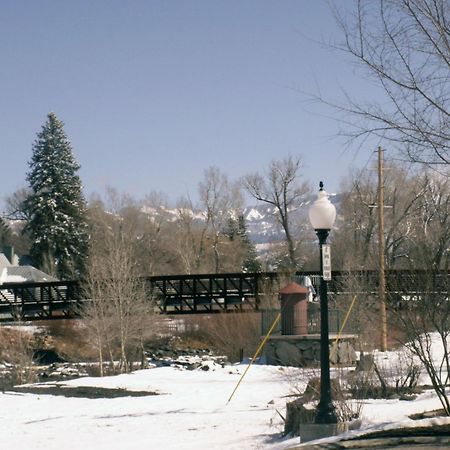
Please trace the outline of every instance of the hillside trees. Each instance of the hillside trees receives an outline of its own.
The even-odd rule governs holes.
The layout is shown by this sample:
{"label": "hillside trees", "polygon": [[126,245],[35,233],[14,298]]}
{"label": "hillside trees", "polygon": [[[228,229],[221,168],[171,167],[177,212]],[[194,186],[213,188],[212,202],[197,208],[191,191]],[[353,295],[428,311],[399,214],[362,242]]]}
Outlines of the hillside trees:
{"label": "hillside trees", "polygon": [[[101,215],[103,221],[110,227],[117,227],[116,222],[120,223],[121,228],[129,237],[129,243],[133,248],[133,254],[136,259],[137,269],[142,276],[186,273],[191,274],[198,273],[227,272],[242,271],[247,265],[255,264],[256,255],[252,253],[253,245],[248,238],[240,208],[233,205],[238,195],[235,190],[229,190],[229,185],[226,181],[219,190],[215,178],[207,183],[208,192],[204,198],[205,202],[195,206],[188,198],[180,199],[176,208],[169,208],[163,194],[154,192],[141,201],[137,201],[126,195],[121,194],[112,188],[108,188],[105,200],[93,197],[90,201],[88,211],[91,228],[96,226],[91,217]],[[98,232],[96,246],[106,245],[107,238]],[[230,233],[229,228],[230,220],[237,223],[236,233]],[[95,231],[91,230],[92,237]]]}
{"label": "hillside trees", "polygon": [[343,43],[336,46],[355,61],[382,94],[369,101],[361,101],[346,95],[347,103],[332,102],[321,99],[338,110],[338,117],[345,121],[345,134],[352,139],[364,139],[371,135],[387,140],[411,161],[434,166],[450,162],[450,55],[450,0],[355,0],[352,14],[343,12],[343,4],[336,4],[334,11],[344,36]]}
{"label": "hillside trees", "polygon": [[185,273],[226,272],[242,271],[246,266],[250,253],[251,242],[246,241],[246,234],[242,227],[239,234],[230,233],[230,223],[236,223],[241,219],[241,228],[243,218],[239,219],[243,210],[243,200],[239,184],[232,182],[216,167],[210,167],[204,171],[203,179],[199,183],[199,201],[197,206],[187,197],[180,198],[177,205],[177,218],[175,225],[177,230],[175,236],[178,257]]}
{"label": "hillside trees", "polygon": [[88,241],[87,226],[85,215],[85,205],[80,178],[77,173],[80,167],[73,155],[71,145],[63,128],[63,124],[54,113],[49,113],[45,122],[33,145],[33,153],[29,164],[30,170],[27,175],[30,192],[23,205],[24,214],[27,219],[26,230],[29,234],[31,239],[31,246],[30,253],[35,265],[44,271],[62,278],[77,278],[85,274]]}
{"label": "hillside trees", "polygon": [[[104,227],[116,229],[120,226],[121,232],[128,236],[128,243],[132,248],[138,273],[143,276],[177,273],[181,271],[180,265],[177,261],[177,251],[174,243],[176,227],[173,221],[174,215],[165,206],[165,200],[163,195],[159,193],[150,193],[142,201],[138,201],[126,194],[119,193],[116,189],[108,186],[105,198],[95,197],[90,199],[88,210],[90,233],[97,238],[96,248],[108,245],[108,235],[96,230],[100,223]],[[99,223],[98,217],[102,217]]]}
{"label": "hillside trees", "polygon": [[244,177],[243,182],[246,189],[251,196],[258,201],[265,203],[273,207],[276,212],[278,221],[284,232],[287,251],[287,264],[290,269],[296,270],[299,266],[299,262],[296,251],[297,240],[293,229],[294,225],[291,219],[291,213],[303,203],[310,190],[306,182],[300,183],[299,181],[301,166],[301,160],[297,157],[289,156],[281,160],[275,160],[271,161],[265,173],[258,173],[250,174]]}

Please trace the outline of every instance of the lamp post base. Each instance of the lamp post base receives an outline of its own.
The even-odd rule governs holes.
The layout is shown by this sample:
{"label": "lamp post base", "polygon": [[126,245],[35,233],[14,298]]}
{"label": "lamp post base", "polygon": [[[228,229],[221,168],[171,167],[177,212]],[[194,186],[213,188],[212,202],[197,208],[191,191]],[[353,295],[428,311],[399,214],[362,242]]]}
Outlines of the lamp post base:
{"label": "lamp post base", "polygon": [[342,422],[326,424],[300,424],[299,429],[300,442],[303,443],[310,441],[327,437],[336,436],[351,430],[355,430],[360,428],[361,424],[361,420],[357,419],[349,422]]}
{"label": "lamp post base", "polygon": [[317,409],[317,413],[315,419],[315,424],[334,424],[338,422],[338,421],[334,405],[331,402],[323,404],[322,402],[319,402]]}

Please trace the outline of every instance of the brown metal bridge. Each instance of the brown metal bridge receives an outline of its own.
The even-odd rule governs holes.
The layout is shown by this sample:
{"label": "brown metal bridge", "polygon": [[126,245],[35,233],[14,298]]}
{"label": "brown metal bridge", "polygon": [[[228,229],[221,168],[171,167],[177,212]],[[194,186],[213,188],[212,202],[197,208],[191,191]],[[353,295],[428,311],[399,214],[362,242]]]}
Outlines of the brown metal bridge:
{"label": "brown metal bridge", "polygon": [[[267,289],[279,289],[274,284],[286,279],[286,273],[268,272],[259,273],[237,273],[155,276],[144,278],[149,300],[153,300],[158,311],[163,314],[191,314],[259,310]],[[4,283],[0,285],[0,321],[44,319],[55,319],[77,316],[83,304],[91,300],[85,295],[86,289],[80,281],[59,281],[57,282]],[[387,271],[387,286],[392,298],[399,292],[418,291],[414,286],[424,272],[414,271]],[[358,283],[362,292],[376,295],[378,280],[376,271],[362,271],[351,274],[358,279]],[[328,291],[330,295],[346,294],[346,280],[350,274],[339,272],[333,272]],[[317,293],[320,277],[318,272],[297,272],[291,279],[301,283],[303,277],[308,276]],[[447,290],[450,271],[438,274],[440,290]]]}
{"label": "brown metal bridge", "polygon": [[[267,283],[272,284],[277,280],[279,275],[275,271],[265,273],[238,273],[216,274],[161,276],[145,277],[144,281],[149,300],[153,300],[160,313],[167,314],[177,314],[210,313],[238,310],[257,310]],[[7,321],[18,319],[25,320],[76,317],[83,304],[90,301],[82,282],[76,281],[59,281],[57,282],[43,282],[5,283],[0,285],[0,320]]]}

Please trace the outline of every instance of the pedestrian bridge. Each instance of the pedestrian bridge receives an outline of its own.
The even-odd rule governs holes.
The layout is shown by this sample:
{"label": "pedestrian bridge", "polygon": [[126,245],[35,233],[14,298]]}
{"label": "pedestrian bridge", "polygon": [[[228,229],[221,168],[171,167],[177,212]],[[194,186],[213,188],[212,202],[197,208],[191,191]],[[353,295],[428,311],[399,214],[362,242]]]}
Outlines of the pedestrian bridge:
{"label": "pedestrian bridge", "polygon": [[[153,300],[159,313],[172,314],[207,313],[236,310],[257,310],[267,284],[272,285],[278,278],[278,274],[274,272],[268,273],[247,273],[159,276],[147,277],[143,279],[149,300]],[[58,281],[56,282],[43,282],[5,283],[0,286],[0,319],[5,321],[17,319],[26,320],[72,317],[77,316],[83,304],[90,301],[86,286],[80,281]]]}
{"label": "pedestrian bridge", "polygon": [[[308,276],[316,293],[319,289],[320,276],[318,272],[301,272],[288,276],[284,273],[274,272],[259,272],[257,273],[236,273],[154,276],[143,278],[149,301],[153,301],[157,310],[163,314],[193,314],[257,310],[264,304],[264,299],[268,291],[279,292],[280,284],[292,280],[301,283]],[[78,316],[83,304],[90,301],[85,285],[79,281],[55,281],[57,282],[4,283],[0,285],[0,320],[7,321],[13,320],[54,319]],[[334,272],[328,286],[329,295],[354,294],[358,292],[348,290],[349,284],[357,285],[359,292],[368,295],[377,293],[378,275],[376,271],[361,271],[352,273]],[[407,297],[404,292],[417,292],[417,283],[426,272],[410,271],[388,271],[386,275],[386,285],[389,293],[399,295],[400,290],[403,298]],[[438,276],[440,289],[448,292],[447,286],[450,272],[442,272]]]}

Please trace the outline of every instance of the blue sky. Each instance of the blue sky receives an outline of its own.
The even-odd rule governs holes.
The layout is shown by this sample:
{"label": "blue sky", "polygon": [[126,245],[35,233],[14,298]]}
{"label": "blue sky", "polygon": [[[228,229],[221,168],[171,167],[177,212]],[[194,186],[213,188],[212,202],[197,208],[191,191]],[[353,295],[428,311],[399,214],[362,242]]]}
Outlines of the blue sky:
{"label": "blue sky", "polygon": [[206,167],[217,166],[233,180],[246,173],[263,170],[271,160],[291,154],[301,156],[304,161],[304,177],[315,185],[322,178],[330,191],[338,191],[341,178],[347,174],[350,166],[363,166],[371,157],[374,147],[346,151],[342,140],[336,137],[337,125],[326,108],[307,102],[300,91],[315,92],[319,89],[327,95],[336,96],[342,85],[356,94],[366,95],[368,86],[345,57],[322,46],[317,41],[338,39],[340,35],[325,1],[295,0],[272,1],[260,0],[143,0],[127,1],[105,0],[67,2],[43,0],[38,2],[0,0],[0,90],[0,149],[2,156],[2,198],[24,185],[32,143],[50,111],[54,111],[63,122],[81,167],[80,173],[87,198],[93,192],[102,192],[107,184],[140,199],[152,191],[164,191],[172,201],[187,193],[196,199],[197,185]]}

